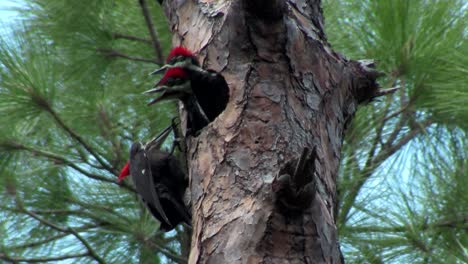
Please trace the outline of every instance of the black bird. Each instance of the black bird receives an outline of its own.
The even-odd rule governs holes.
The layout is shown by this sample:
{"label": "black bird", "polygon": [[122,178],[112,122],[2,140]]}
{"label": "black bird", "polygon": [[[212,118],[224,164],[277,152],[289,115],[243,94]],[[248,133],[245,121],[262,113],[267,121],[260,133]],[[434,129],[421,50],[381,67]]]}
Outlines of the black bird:
{"label": "black bird", "polygon": [[144,93],[157,93],[161,94],[149,103],[150,105],[160,101],[174,99],[179,99],[183,104],[188,116],[187,129],[187,134],[191,134],[196,135],[201,129],[207,125],[210,121],[194,95],[190,80],[187,73],[181,68],[176,67],[168,69],[162,79],[156,84],[154,89],[150,90]]}
{"label": "black bird", "polygon": [[160,222],[160,230],[167,232],[175,228],[178,224],[183,222],[190,226],[191,224],[191,216],[186,207],[183,200],[184,194],[188,184],[188,180],[182,168],[178,159],[170,152],[160,150],[160,146],[169,133],[171,127],[168,127],[157,137],[146,144],[139,142],[135,142],[132,146],[130,152],[130,159],[123,168],[119,176],[118,181],[122,180],[129,175],[131,175],[137,191],[143,202],[147,207],[155,218]]}
{"label": "black bird", "polygon": [[226,107],[229,100],[229,88],[223,76],[215,71],[203,69],[195,55],[189,50],[181,46],[172,49],[166,60],[166,64],[152,73],[155,74],[161,72],[167,69],[180,68],[186,73],[191,83],[190,87],[204,113],[211,123]]}

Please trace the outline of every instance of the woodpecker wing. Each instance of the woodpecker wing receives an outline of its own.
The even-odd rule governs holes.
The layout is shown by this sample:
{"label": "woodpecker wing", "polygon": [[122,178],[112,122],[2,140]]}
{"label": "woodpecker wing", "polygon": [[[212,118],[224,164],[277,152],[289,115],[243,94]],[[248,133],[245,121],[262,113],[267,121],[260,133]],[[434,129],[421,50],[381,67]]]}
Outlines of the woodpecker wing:
{"label": "woodpecker wing", "polygon": [[165,223],[170,224],[169,220],[165,213],[161,204],[160,197],[156,191],[156,187],[152,173],[151,169],[151,165],[148,159],[146,152],[141,143],[137,142],[132,145],[130,157],[130,172],[137,191],[144,203],[158,220]]}
{"label": "woodpecker wing", "polygon": [[184,194],[188,184],[185,174],[182,169],[179,160],[169,152],[162,151],[158,149],[152,149],[148,154],[148,158],[152,166],[153,178],[156,184],[156,190],[159,196],[163,209],[169,220],[169,225],[161,225],[161,229],[165,231],[170,231],[179,223],[184,222],[191,226],[191,217],[183,201]]}
{"label": "woodpecker wing", "polygon": [[185,100],[183,102],[187,112],[187,128],[190,133],[188,134],[195,134],[209,124],[209,120],[206,116],[203,110],[200,106],[195,96],[192,95]]}
{"label": "woodpecker wing", "polygon": [[202,110],[197,110],[198,115],[202,114],[201,118],[205,117],[211,122],[225,109],[229,100],[229,87],[223,76],[217,72],[210,70],[206,70],[199,66],[199,64],[190,63],[190,61],[186,60],[182,63],[177,63],[172,66],[164,66],[169,69],[172,67],[183,69],[190,79],[191,88],[191,92],[195,95],[198,106],[194,105]]}
{"label": "woodpecker wing", "polygon": [[229,88],[227,83],[222,75],[214,71],[196,70],[195,71],[196,67],[191,67],[188,71],[192,84],[192,89],[195,96],[201,107],[209,120],[209,121],[213,121],[217,116],[223,112],[226,107],[229,100]]}
{"label": "woodpecker wing", "polygon": [[169,166],[171,168],[171,174],[173,178],[172,180],[174,183],[174,190],[176,199],[174,199],[174,204],[176,208],[180,213],[182,219],[186,224],[191,225],[191,215],[187,209],[185,205],[183,197],[185,193],[185,190],[188,186],[188,179],[186,175],[182,169],[178,159],[175,156],[171,155],[168,162]]}

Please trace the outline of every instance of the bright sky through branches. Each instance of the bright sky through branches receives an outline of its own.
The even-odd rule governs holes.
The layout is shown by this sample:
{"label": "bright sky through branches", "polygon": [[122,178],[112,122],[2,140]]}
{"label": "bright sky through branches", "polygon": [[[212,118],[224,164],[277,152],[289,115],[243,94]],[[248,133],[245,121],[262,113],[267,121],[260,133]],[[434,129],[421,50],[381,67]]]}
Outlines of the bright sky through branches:
{"label": "bright sky through branches", "polygon": [[0,24],[3,29],[2,30],[8,29],[11,27],[11,23],[16,19],[17,19],[17,13],[14,9],[22,5],[22,1],[14,0],[0,0]]}

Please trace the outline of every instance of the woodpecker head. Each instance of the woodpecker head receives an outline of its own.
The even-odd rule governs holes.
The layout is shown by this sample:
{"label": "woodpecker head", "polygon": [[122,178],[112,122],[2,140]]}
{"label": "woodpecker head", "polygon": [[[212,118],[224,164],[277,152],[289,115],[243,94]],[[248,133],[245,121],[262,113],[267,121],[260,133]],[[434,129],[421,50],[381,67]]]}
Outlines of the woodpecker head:
{"label": "woodpecker head", "polygon": [[177,47],[173,48],[170,52],[166,60],[166,64],[164,65],[160,68],[151,73],[152,74],[156,74],[168,69],[176,67],[187,68],[199,69],[200,68],[200,64],[194,53],[184,47],[180,46]]}
{"label": "woodpecker head", "polygon": [[[172,124],[164,129],[160,133],[145,144],[143,144],[140,142],[134,142],[130,149],[130,160],[126,162],[120,173],[118,178],[118,182],[121,182],[125,178],[130,175],[130,169],[131,161],[137,158],[137,154],[142,151],[146,152],[151,151],[154,149],[160,149],[165,140],[167,139],[171,131],[177,127],[178,123],[174,120],[177,119],[173,117]],[[141,163],[140,161],[136,164]]]}
{"label": "woodpecker head", "polygon": [[122,168],[117,181],[120,182],[125,178],[130,175],[130,161],[143,147],[141,143],[137,142],[133,143],[130,150],[130,160],[126,162],[126,163],[123,168]]}
{"label": "woodpecker head", "polygon": [[143,93],[146,93],[144,94],[160,93],[160,96],[152,100],[148,105],[151,105],[159,101],[175,99],[179,99],[192,93],[190,84],[190,80],[187,74],[181,67],[169,68],[165,74],[159,82],[155,84],[154,88]]}
{"label": "woodpecker head", "polygon": [[174,65],[187,62],[194,65],[199,66],[200,66],[198,60],[192,52],[184,47],[180,46],[173,48],[170,52],[166,60],[166,64]]}

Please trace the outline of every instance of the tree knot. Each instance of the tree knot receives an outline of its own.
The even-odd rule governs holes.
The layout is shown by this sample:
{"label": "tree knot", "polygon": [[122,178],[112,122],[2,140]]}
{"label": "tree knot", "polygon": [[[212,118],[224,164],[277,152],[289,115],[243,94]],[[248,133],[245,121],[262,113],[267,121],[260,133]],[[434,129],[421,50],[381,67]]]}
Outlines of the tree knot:
{"label": "tree knot", "polygon": [[309,148],[305,147],[304,148],[300,157],[288,161],[279,171],[277,176],[273,179],[272,186],[272,190],[276,195],[276,202],[279,207],[288,211],[301,211],[308,207],[314,198],[316,191],[316,187],[314,175],[315,171],[316,148],[315,146],[311,152]]}

